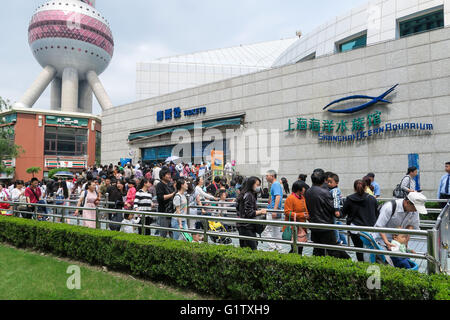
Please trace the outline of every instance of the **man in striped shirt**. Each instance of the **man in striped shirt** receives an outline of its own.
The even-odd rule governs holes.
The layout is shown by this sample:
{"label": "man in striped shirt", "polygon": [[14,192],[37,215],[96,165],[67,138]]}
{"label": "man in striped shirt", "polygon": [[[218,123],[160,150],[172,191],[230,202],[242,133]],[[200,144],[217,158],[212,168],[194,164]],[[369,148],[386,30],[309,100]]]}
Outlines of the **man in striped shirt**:
{"label": "man in striped shirt", "polygon": [[[136,194],[134,205],[134,209],[137,211],[147,212],[151,212],[152,210],[153,203],[152,199],[152,195],[149,191],[152,186],[152,184],[150,180],[143,178],[140,184],[139,190]],[[149,226],[153,221],[152,217],[148,216],[145,216],[145,226]],[[139,234],[151,235],[151,230],[146,228],[143,233],[141,228],[139,228]]]}

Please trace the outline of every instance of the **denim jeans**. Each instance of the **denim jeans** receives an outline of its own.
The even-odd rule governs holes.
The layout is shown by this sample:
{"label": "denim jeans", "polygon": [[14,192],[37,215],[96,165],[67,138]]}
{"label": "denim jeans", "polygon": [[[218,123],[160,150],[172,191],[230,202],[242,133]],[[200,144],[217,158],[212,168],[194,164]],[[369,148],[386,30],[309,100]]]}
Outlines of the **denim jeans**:
{"label": "denim jeans", "polygon": [[[172,218],[171,221],[171,226],[172,228],[181,229],[186,229],[187,231],[187,224],[185,219],[182,220],[182,227],[179,226],[178,218]],[[181,234],[179,233],[181,232],[172,231],[173,239],[178,240],[179,240]]]}
{"label": "denim jeans", "polygon": [[[347,238],[344,233],[340,233],[346,231],[341,231],[341,232],[337,230],[334,230],[336,237],[339,243],[339,241],[341,241],[343,245],[347,245]],[[339,225],[343,225],[340,221],[336,221],[335,225],[336,224]]]}

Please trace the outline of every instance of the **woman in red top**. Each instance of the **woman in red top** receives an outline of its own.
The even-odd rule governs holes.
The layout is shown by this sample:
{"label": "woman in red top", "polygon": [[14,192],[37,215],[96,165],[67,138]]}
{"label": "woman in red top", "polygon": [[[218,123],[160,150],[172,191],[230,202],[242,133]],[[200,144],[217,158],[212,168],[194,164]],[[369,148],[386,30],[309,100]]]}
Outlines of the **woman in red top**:
{"label": "woman in red top", "polygon": [[[305,222],[309,219],[309,215],[304,196],[305,191],[306,193],[307,185],[302,181],[296,181],[293,185],[292,190],[292,194],[288,196],[285,202],[284,208],[285,216],[285,221]],[[298,243],[307,241],[307,230],[303,228],[299,228],[297,240]],[[298,247],[298,253],[302,256],[303,247]],[[290,253],[293,253],[293,248],[292,246]],[[283,227],[283,232],[287,228]]]}
{"label": "woman in red top", "polygon": [[126,201],[124,207],[125,210],[132,210],[134,206],[134,203],[136,195],[136,183],[134,180],[130,180],[128,183],[128,189]]}

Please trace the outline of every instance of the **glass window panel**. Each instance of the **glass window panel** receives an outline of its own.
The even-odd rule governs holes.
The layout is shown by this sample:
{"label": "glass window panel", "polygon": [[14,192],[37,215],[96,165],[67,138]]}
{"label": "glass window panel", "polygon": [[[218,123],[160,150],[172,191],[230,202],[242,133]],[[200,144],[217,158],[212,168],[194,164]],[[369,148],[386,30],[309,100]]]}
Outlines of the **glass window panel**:
{"label": "glass window panel", "polygon": [[400,37],[403,37],[423,32],[428,31],[439,28],[443,28],[444,24],[444,16],[443,9],[435,12],[401,22],[399,23],[400,33]]}
{"label": "glass window panel", "polygon": [[58,130],[58,135],[63,134],[75,135],[76,129],[72,128],[65,128],[59,127]]}
{"label": "glass window panel", "polygon": [[56,139],[57,137],[56,132],[55,134],[51,133],[46,133],[45,135],[45,139]]}
{"label": "glass window panel", "polygon": [[87,130],[85,129],[76,129],[76,134],[79,135],[86,135],[87,137]]}
{"label": "glass window panel", "polygon": [[343,43],[339,45],[339,50],[340,52],[344,52],[357,49],[363,47],[365,47],[367,43],[367,35],[362,35],[364,36],[359,37]]}
{"label": "glass window panel", "polygon": [[57,145],[57,149],[59,153],[69,153],[74,154],[75,152],[75,142],[58,141]]}
{"label": "glass window panel", "polygon": [[57,129],[58,128],[54,127],[47,126],[45,129],[46,133],[56,133]]}
{"label": "glass window panel", "polygon": [[75,141],[75,136],[73,135],[60,135],[59,133],[58,137],[58,141],[62,141],[60,140],[67,141]]}

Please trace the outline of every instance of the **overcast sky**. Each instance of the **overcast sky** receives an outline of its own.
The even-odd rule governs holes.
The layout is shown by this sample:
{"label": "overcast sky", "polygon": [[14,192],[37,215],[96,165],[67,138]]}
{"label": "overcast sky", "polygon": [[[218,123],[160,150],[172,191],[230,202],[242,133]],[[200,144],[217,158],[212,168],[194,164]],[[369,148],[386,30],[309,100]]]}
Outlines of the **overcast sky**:
{"label": "overcast sky", "polygon": [[[109,67],[100,77],[115,106],[135,101],[135,86],[136,62],[143,62],[166,56],[252,43],[293,37],[298,29],[304,34],[332,18],[364,4],[367,0],[187,0],[97,0],[96,7],[108,20],[111,26],[115,42],[114,56]],[[16,102],[34,80],[41,70],[41,66],[36,62],[28,46],[27,33],[28,26],[32,13],[45,0],[16,0],[3,2],[0,12],[0,73],[0,96]],[[49,109],[49,87],[36,104],[36,108]],[[100,108],[94,98],[94,112],[100,114]]]}

